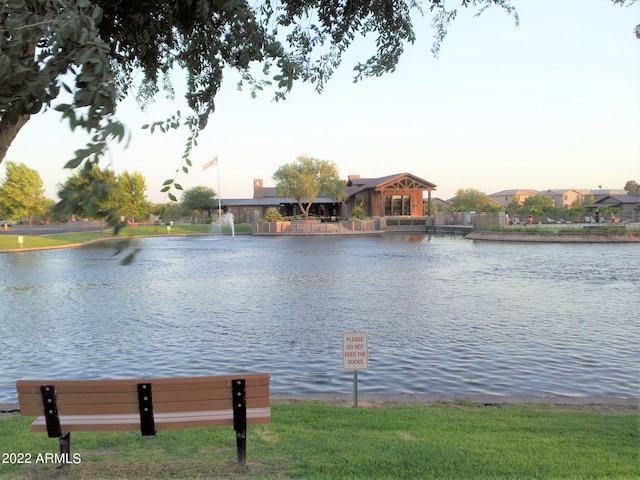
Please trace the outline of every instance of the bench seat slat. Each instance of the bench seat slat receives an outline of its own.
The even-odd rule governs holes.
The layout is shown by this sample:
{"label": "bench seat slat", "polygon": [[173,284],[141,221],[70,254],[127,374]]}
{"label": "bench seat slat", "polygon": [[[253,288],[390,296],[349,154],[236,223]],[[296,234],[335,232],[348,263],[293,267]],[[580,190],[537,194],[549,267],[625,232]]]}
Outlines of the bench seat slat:
{"label": "bench seat slat", "polygon": [[[226,425],[233,426],[233,412],[231,408],[227,410],[218,410],[183,412],[165,413],[154,413],[155,426],[157,430],[164,430],[182,428],[196,428]],[[124,431],[140,429],[140,420],[139,415],[131,414],[123,414],[121,415],[60,415],[61,426],[64,431]],[[247,424],[252,425],[270,423],[270,407],[247,408]],[[40,416],[31,425],[31,430],[35,432],[47,432],[45,417]]]}
{"label": "bench seat slat", "polygon": [[[139,415],[139,406],[136,400],[135,404],[83,404],[70,405],[61,403],[58,408],[59,415],[85,415],[134,414]],[[167,403],[156,402],[154,397],[153,406],[154,414],[158,413],[181,412],[224,409],[231,408],[231,399],[210,401],[171,402]],[[247,399],[246,403],[248,408],[266,407],[270,405],[270,401],[269,397]],[[20,407],[22,415],[32,415],[37,416],[42,415],[43,411],[42,405],[27,408]]]}

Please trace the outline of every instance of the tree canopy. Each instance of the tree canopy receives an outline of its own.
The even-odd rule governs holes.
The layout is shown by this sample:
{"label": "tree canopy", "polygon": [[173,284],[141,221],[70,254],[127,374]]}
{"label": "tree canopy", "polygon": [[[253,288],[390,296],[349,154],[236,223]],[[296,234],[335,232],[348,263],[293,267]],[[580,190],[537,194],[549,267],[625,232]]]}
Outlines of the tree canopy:
{"label": "tree canopy", "polygon": [[308,218],[310,209],[320,195],[326,196],[333,199],[337,202],[346,198],[346,191],[344,182],[340,179],[336,165],[330,161],[322,160],[306,156],[298,156],[295,162],[281,166],[274,174],[273,178],[276,183],[276,188],[278,195],[295,199],[304,215]]}
{"label": "tree canopy", "polygon": [[137,172],[131,173],[126,171],[119,175],[116,184],[116,193],[118,200],[118,207],[116,211],[121,217],[129,218],[131,225],[135,225],[135,218],[148,215],[149,211],[149,203],[146,198],[146,183],[144,177],[141,173]]}
{"label": "tree canopy", "polygon": [[484,212],[497,211],[501,210],[501,207],[491,200],[486,193],[470,188],[465,189],[458,189],[455,196],[452,198],[451,202],[457,212],[469,212],[473,211],[478,212]]}
{"label": "tree canopy", "polygon": [[54,208],[54,212],[64,213],[77,216],[81,218],[100,218],[101,233],[104,227],[104,220],[113,217],[118,201],[116,197],[117,178],[114,172],[108,169],[101,169],[98,165],[91,168],[82,168],[68,178],[63,184],[59,185],[58,194],[60,201]]}
{"label": "tree canopy", "polygon": [[7,162],[5,181],[0,186],[0,201],[1,209],[10,220],[18,220],[27,217],[29,221],[29,233],[32,234],[32,220],[34,216],[44,213],[49,205],[50,202],[45,198],[44,193],[43,182],[38,172],[28,167],[24,164],[20,164],[13,162]]}
{"label": "tree canopy", "polygon": [[193,211],[195,210],[199,212],[203,221],[205,212],[210,216],[212,211],[214,211],[217,207],[216,195],[214,190],[205,186],[197,186],[184,191],[182,198],[182,204],[185,209],[189,211]]}
{"label": "tree canopy", "polygon": [[634,194],[640,193],[640,186],[637,181],[634,180],[630,180],[625,183],[624,190]]}
{"label": "tree canopy", "polygon": [[[78,150],[66,166],[74,168],[85,160],[94,163],[99,160],[108,141],[126,139],[125,127],[115,117],[117,104],[132,93],[143,107],[162,91],[173,97],[169,74],[178,70],[184,73],[187,85],[186,100],[191,112],[183,118],[179,112],[149,126],[163,130],[185,126],[190,130],[185,149],[183,169],[191,167],[190,151],[215,108],[214,100],[221,87],[225,69],[239,71],[242,85],[248,86],[253,94],[268,87],[272,88],[276,100],[284,98],[296,82],[310,82],[319,92],[340,64],[344,53],[359,35],[375,37],[376,50],[355,66],[355,81],[394,70],[407,43],[415,42],[414,19],[424,14],[420,4],[412,0],[384,1],[354,0],[346,2],[294,0],[248,2],[244,0],[114,0],[6,0],[0,4],[0,116],[0,163],[19,131],[32,115],[50,107],[59,110],[71,129],[81,128],[93,136],[84,148]],[[435,30],[434,52],[438,49],[450,22],[455,19],[456,9],[446,9],[444,0],[426,0]],[[517,16],[509,0],[457,0],[455,4],[481,12],[494,4]]]}
{"label": "tree canopy", "polygon": [[538,193],[525,199],[522,204],[521,211],[530,213],[535,216],[545,216],[557,209],[556,208],[554,200],[549,196],[542,193]]}

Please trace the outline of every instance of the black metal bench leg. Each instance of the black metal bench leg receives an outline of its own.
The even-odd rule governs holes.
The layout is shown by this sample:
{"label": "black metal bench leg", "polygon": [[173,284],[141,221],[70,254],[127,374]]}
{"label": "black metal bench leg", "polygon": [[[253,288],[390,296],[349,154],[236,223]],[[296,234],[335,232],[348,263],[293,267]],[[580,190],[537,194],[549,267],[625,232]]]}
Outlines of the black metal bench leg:
{"label": "black metal bench leg", "polygon": [[61,453],[60,462],[60,467],[62,467],[66,464],[70,462],[70,432],[66,432],[59,437],[60,449],[60,455]]}
{"label": "black metal bench leg", "polygon": [[48,437],[53,438],[58,437],[60,446],[60,466],[63,466],[70,461],[70,432],[63,433],[58,413],[57,404],[57,399],[54,385],[41,385],[40,388],[44,414],[46,422]]}
{"label": "black metal bench leg", "polygon": [[246,460],[246,448],[247,426],[246,401],[246,383],[244,379],[232,379],[232,397],[234,424],[234,429],[236,433],[236,438],[238,463],[245,466]]}
{"label": "black metal bench leg", "polygon": [[237,455],[239,464],[244,465],[246,464],[246,431],[244,432],[236,432]]}

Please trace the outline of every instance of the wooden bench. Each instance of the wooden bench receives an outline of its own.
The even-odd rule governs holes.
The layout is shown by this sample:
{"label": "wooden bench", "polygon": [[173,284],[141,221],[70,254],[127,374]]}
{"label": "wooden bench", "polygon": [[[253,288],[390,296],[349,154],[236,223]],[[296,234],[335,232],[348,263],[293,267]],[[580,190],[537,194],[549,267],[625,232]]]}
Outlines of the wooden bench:
{"label": "wooden bench", "polygon": [[31,416],[40,415],[30,426],[33,432],[47,432],[50,438],[59,437],[61,458],[70,458],[70,432],[87,431],[121,431],[140,430],[142,435],[155,435],[157,430],[179,429],[222,426],[233,426],[235,430],[238,462],[244,465],[246,458],[246,425],[270,423],[269,373],[192,377],[136,379],[81,380],[18,380],[16,385],[21,415]]}

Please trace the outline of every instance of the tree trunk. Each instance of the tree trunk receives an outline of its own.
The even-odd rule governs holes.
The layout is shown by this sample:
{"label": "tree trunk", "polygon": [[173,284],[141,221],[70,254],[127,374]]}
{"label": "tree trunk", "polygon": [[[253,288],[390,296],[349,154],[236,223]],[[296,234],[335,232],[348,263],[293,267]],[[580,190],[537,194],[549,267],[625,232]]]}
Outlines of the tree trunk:
{"label": "tree trunk", "polygon": [[306,209],[300,201],[298,201],[298,204],[300,208],[304,214],[306,219],[309,220],[309,213],[310,209],[313,204],[313,202],[308,203]]}
{"label": "tree trunk", "polygon": [[[8,112],[2,116],[2,120],[0,122],[0,163],[2,163],[5,158],[10,146],[20,130],[27,122],[30,118],[30,114],[17,115],[13,115]],[[16,121],[11,121],[14,117]],[[9,109],[15,108],[13,106]]]}

